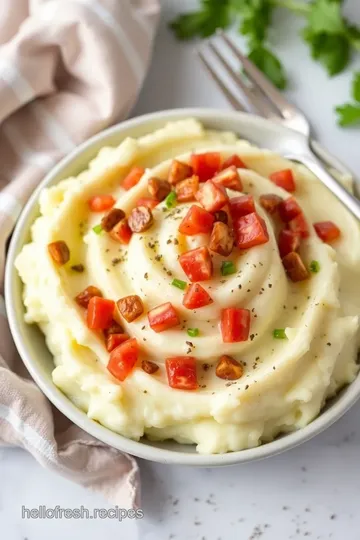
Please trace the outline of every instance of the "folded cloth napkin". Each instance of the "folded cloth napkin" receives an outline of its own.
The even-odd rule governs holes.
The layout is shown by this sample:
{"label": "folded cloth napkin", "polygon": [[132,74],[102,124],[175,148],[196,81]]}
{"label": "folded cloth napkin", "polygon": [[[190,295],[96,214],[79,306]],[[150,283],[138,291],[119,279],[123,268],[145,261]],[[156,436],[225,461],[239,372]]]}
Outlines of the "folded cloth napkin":
{"label": "folded cloth napkin", "polygon": [[[2,0],[0,15],[0,291],[2,295],[6,243],[24,204],[46,172],[62,157],[82,141],[115,121],[126,117],[135,101],[147,70],[159,13],[159,0]],[[73,425],[54,409],[28,375],[13,344],[7,322],[3,298],[0,294],[0,445],[24,447],[43,465],[89,488],[100,491],[111,501],[128,508],[138,505],[139,484],[137,463],[133,458],[107,446]]]}

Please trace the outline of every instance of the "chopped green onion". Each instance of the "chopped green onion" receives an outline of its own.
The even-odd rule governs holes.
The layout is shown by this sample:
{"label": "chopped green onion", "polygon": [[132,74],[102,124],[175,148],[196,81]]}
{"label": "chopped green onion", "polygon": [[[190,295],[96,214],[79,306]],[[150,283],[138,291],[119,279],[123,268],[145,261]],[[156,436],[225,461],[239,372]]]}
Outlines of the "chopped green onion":
{"label": "chopped green onion", "polygon": [[168,209],[172,208],[176,206],[176,193],[175,191],[171,191],[165,199],[165,204]]}
{"label": "chopped green onion", "polygon": [[172,283],[171,283],[173,286],[178,288],[182,290],[185,290],[187,283],[181,280],[177,279],[173,279]]}
{"label": "chopped green onion", "polygon": [[187,329],[187,334],[191,337],[197,337],[199,334],[199,329],[197,328],[191,328]]}
{"label": "chopped green onion", "polygon": [[318,261],[314,260],[310,263],[309,269],[310,267],[311,272],[316,273],[318,273],[320,270],[320,265]]}
{"label": "chopped green onion", "polygon": [[273,337],[276,339],[287,339],[286,332],[285,334],[285,329],[275,329],[273,332]]}
{"label": "chopped green onion", "polygon": [[103,230],[102,226],[103,225],[99,224],[95,226],[94,226],[92,230],[97,234],[100,235]]}
{"label": "chopped green onion", "polygon": [[221,272],[222,276],[225,276],[233,274],[237,271],[235,266],[233,262],[229,261],[223,261],[221,267]]}

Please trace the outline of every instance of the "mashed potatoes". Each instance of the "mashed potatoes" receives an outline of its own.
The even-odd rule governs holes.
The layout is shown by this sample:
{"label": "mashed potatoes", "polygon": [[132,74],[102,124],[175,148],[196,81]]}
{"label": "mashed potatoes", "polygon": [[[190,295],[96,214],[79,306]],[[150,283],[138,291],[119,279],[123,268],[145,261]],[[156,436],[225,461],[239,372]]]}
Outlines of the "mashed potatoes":
{"label": "mashed potatoes", "polygon": [[[54,359],[53,382],[91,418],[111,429],[133,439],[146,435],[157,440],[172,438],[183,443],[196,443],[200,453],[219,453],[249,448],[271,440],[279,433],[301,428],[314,419],[328,397],[356,377],[360,304],[360,233],[358,224],[336,199],[305,169],[267,151],[256,148],[232,134],[206,131],[198,121],[190,119],[167,124],[164,128],[136,140],[127,138],[116,148],[103,148],[85,171],[43,191],[40,197],[40,214],[32,228],[32,242],[24,246],[15,263],[25,287],[26,322],[39,324]],[[117,242],[106,233],[96,234],[93,230],[103,215],[89,211],[88,199],[97,194],[112,194],[118,207],[128,214],[139,198],[147,196],[147,182],[150,177],[166,178],[173,157],[188,163],[191,152],[220,151],[223,160],[236,153],[248,167],[239,170],[244,192],[253,195],[258,215],[265,221],[270,241],[247,250],[234,249],[229,258],[212,253],[214,269],[212,279],[202,283],[214,302],[199,309],[188,310],[183,304],[184,291],[172,285],[172,279],[189,280],[178,262],[179,254],[209,244],[209,234],[187,236],[179,233],[178,226],[194,202],[180,204],[169,210],[163,202],[153,209],[154,224],[146,231],[133,235],[128,246]],[[127,295],[140,295],[144,305],[144,314],[132,322],[121,320],[124,331],[138,342],[141,356],[157,364],[159,368],[155,374],[146,374],[139,363],[122,383],[107,371],[109,356],[102,333],[87,328],[84,310],[74,300],[77,294],[90,285],[99,287],[104,297],[115,301]],[[292,168],[296,181],[295,198],[301,206],[308,224],[332,219],[341,229],[341,237],[330,245],[322,242],[310,225],[310,236],[302,241],[300,253],[307,268],[316,261],[309,278],[296,284],[288,279],[279,255],[277,240],[280,226],[278,218],[268,214],[258,202],[262,194],[275,194],[285,199],[290,195],[269,179],[269,174],[287,168]],[[186,355],[196,358],[198,389],[190,392],[169,387],[165,366],[165,358]],[[224,343],[219,326],[222,310],[230,307],[242,308],[251,311],[250,336],[246,341]],[[148,310],[170,301],[180,319],[180,325],[160,333],[153,332],[146,315]],[[236,380],[225,380],[216,376],[215,367],[222,355],[229,355],[241,364],[244,373]],[[65,241],[70,251],[70,261],[61,267],[48,254],[47,244],[59,240]],[[121,182],[134,164],[147,169],[138,184],[126,192],[121,187]],[[224,260],[233,262],[236,272],[223,276],[220,268]],[[197,337],[188,337],[188,328],[199,330]],[[274,329],[281,329],[282,339],[274,337]],[[84,271],[78,272],[72,267],[82,264]],[[229,198],[240,195],[228,190]]]}

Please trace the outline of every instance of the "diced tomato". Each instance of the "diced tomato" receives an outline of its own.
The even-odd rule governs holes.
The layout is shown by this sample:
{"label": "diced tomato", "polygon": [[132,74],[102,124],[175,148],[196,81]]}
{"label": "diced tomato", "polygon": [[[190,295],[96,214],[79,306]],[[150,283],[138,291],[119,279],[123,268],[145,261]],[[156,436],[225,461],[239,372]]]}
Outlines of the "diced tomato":
{"label": "diced tomato", "polygon": [[110,358],[108,363],[107,368],[112,375],[120,381],[124,381],[132,371],[138,359],[139,349],[137,341],[134,337],[124,342],[111,351]]}
{"label": "diced tomato", "polygon": [[148,318],[150,327],[156,332],[159,333],[178,325],[180,321],[175,309],[171,303],[167,302],[158,306],[154,308],[148,312]]}
{"label": "diced tomato", "polygon": [[239,218],[234,225],[235,243],[239,249],[247,249],[257,245],[268,243],[269,237],[265,221],[255,212]]}
{"label": "diced tomato", "polygon": [[196,390],[198,386],[196,370],[196,360],[194,357],[186,356],[179,356],[177,357],[171,357],[166,359],[166,368],[169,386],[175,389],[190,390]]}
{"label": "diced tomato", "polygon": [[212,180],[214,183],[233,190],[238,191],[242,191],[243,187],[237,168],[233,165],[223,170],[215,175]]}
{"label": "diced tomato", "polygon": [[331,242],[335,240],[340,236],[341,232],[339,228],[331,221],[320,222],[314,223],[314,227],[316,232],[318,236],[322,241],[327,243]]}
{"label": "diced tomato", "polygon": [[204,182],[210,179],[220,170],[221,166],[221,157],[220,153],[216,152],[208,152],[201,154],[192,154],[191,159],[191,165],[193,169],[193,173],[199,177],[200,182]]}
{"label": "diced tomato", "polygon": [[260,204],[268,213],[272,215],[273,214],[277,211],[280,204],[283,200],[282,198],[275,194],[265,194],[260,196],[259,200]]}
{"label": "diced tomato", "polygon": [[229,167],[234,166],[237,168],[242,168],[246,169],[247,167],[240,157],[235,154],[225,160],[222,166],[222,169],[225,169]]}
{"label": "diced tomato", "polygon": [[127,175],[124,179],[122,183],[122,187],[126,190],[128,190],[135,186],[139,182],[145,171],[144,167],[134,166]]}
{"label": "diced tomato", "polygon": [[221,318],[221,326],[222,338],[224,343],[229,343],[245,341],[248,339],[250,327],[250,311],[246,309],[230,308],[222,309]]}
{"label": "diced tomato", "polygon": [[124,244],[129,244],[130,241],[132,236],[132,232],[128,224],[128,223],[127,219],[122,219],[121,221],[117,223],[113,229],[109,233],[111,237],[115,240]]}
{"label": "diced tomato", "polygon": [[230,212],[233,219],[235,223],[239,218],[252,213],[255,212],[255,207],[253,197],[250,195],[244,195],[230,199]]}
{"label": "diced tomato", "polygon": [[296,186],[294,177],[293,173],[291,169],[283,169],[285,170],[278,171],[273,173],[269,176],[270,180],[280,187],[289,192],[292,192],[296,190]]}
{"label": "diced tomato", "polygon": [[301,237],[302,238],[307,238],[309,235],[309,228],[306,220],[303,213],[302,212],[299,214],[287,224],[288,228],[294,232],[297,232]]}
{"label": "diced tomato", "polygon": [[159,204],[159,201],[155,200],[156,199],[149,198],[143,197],[145,198],[139,198],[136,203],[136,206],[144,206],[152,210],[153,209]]}
{"label": "diced tomato", "polygon": [[203,183],[195,195],[196,200],[209,212],[215,212],[221,209],[229,200],[226,192],[225,188],[220,185],[215,184],[212,180],[208,180],[207,182]]}
{"label": "diced tomato", "polygon": [[300,246],[300,237],[299,233],[290,230],[284,229],[279,233],[278,245],[281,258],[285,257],[288,253],[297,251]]}
{"label": "diced tomato", "polygon": [[284,200],[280,203],[278,207],[279,215],[283,222],[288,222],[298,216],[303,211],[297,202],[294,197],[289,197],[288,199]]}
{"label": "diced tomato", "polygon": [[106,347],[108,352],[110,352],[118,346],[129,339],[128,335],[124,333],[119,333],[115,334],[109,334],[106,340]]}
{"label": "diced tomato", "polygon": [[201,207],[196,205],[192,205],[188,212],[180,224],[179,228],[179,232],[185,235],[194,235],[202,233],[210,233],[215,219],[213,215]]}
{"label": "diced tomato", "polygon": [[116,202],[114,198],[110,195],[97,195],[92,197],[91,197],[88,202],[91,211],[94,212],[102,212],[111,209],[115,203]]}
{"label": "diced tomato", "polygon": [[88,305],[87,316],[87,324],[88,328],[93,329],[107,329],[112,325],[113,321],[113,315],[115,304],[112,300],[102,298],[102,297],[95,296],[91,298]]}
{"label": "diced tomato", "polygon": [[183,270],[190,280],[194,282],[209,280],[212,276],[213,270],[213,266],[211,257],[209,251],[207,247],[201,247],[189,251],[182,254],[179,258],[179,262]]}
{"label": "diced tomato", "polygon": [[192,309],[201,308],[214,302],[211,297],[208,293],[200,284],[196,283],[192,283],[187,289],[183,299],[183,305],[188,309]]}

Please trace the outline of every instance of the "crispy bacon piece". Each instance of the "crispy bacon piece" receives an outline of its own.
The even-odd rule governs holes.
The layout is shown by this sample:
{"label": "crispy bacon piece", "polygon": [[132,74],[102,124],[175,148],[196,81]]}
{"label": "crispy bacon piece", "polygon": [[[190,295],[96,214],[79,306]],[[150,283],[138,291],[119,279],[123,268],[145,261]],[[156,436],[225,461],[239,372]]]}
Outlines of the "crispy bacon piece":
{"label": "crispy bacon piece", "polygon": [[181,181],[176,184],[175,189],[176,194],[178,202],[189,202],[195,200],[195,195],[199,188],[199,181],[198,176],[194,175]]}
{"label": "crispy bacon piece", "polygon": [[104,216],[101,221],[101,225],[103,230],[107,232],[110,232],[124,217],[125,219],[125,212],[122,210],[118,208],[114,208]]}
{"label": "crispy bacon piece", "polygon": [[275,194],[265,194],[260,196],[259,200],[260,204],[268,213],[272,215],[275,214],[278,209],[279,206],[283,199],[277,195]]}
{"label": "crispy bacon piece", "polygon": [[137,233],[142,232],[146,230],[151,226],[153,222],[153,218],[152,211],[148,207],[142,206],[137,207],[133,208],[128,219],[128,224],[131,230],[132,231]]}
{"label": "crispy bacon piece", "polygon": [[124,333],[111,333],[106,339],[106,347],[108,352],[110,352],[116,348],[118,346],[129,339],[128,335]]}
{"label": "crispy bacon piece", "polygon": [[293,231],[285,229],[279,232],[278,245],[281,258],[285,257],[288,253],[299,250],[300,245],[300,235]]}
{"label": "crispy bacon piece", "polygon": [[159,370],[159,366],[155,363],[147,360],[142,360],[141,365],[142,369],[148,374],[153,374]]}
{"label": "crispy bacon piece", "polygon": [[243,365],[231,357],[227,355],[222,355],[216,367],[216,376],[222,379],[227,380],[236,380],[242,377],[243,373],[244,373],[244,369]]}
{"label": "crispy bacon piece", "polygon": [[97,287],[93,286],[89,286],[81,292],[75,297],[75,300],[78,304],[79,305],[84,308],[88,308],[88,306],[89,302],[92,297],[102,297],[102,293]]}
{"label": "crispy bacon piece", "polygon": [[48,251],[51,257],[56,264],[60,265],[64,265],[69,261],[70,257],[70,251],[67,245],[64,241],[56,241],[48,244]]}
{"label": "crispy bacon piece", "polygon": [[155,177],[151,177],[148,181],[148,190],[149,194],[159,202],[164,200],[171,191],[171,186],[169,182],[165,180]]}
{"label": "crispy bacon piece", "polygon": [[282,261],[286,271],[289,277],[293,282],[297,282],[302,281],[308,279],[310,275],[299,254],[295,252],[291,252],[283,258]]}
{"label": "crispy bacon piece", "polygon": [[215,184],[237,191],[242,191],[243,187],[237,168],[233,165],[223,170],[215,175],[212,180]]}
{"label": "crispy bacon piece", "polygon": [[168,181],[172,186],[183,180],[193,175],[193,170],[191,166],[178,160],[174,159],[171,164],[168,176]]}
{"label": "crispy bacon piece", "polygon": [[225,224],[228,224],[229,218],[227,212],[223,210],[219,210],[219,211],[214,213],[215,222],[221,222]]}
{"label": "crispy bacon piece", "polygon": [[283,222],[288,222],[292,220],[302,213],[302,209],[301,208],[294,197],[290,197],[287,199],[282,201],[278,208],[280,217]]}
{"label": "crispy bacon piece", "polygon": [[143,305],[141,298],[137,295],[129,295],[117,301],[117,306],[120,313],[125,319],[129,323],[141,316],[144,310]]}
{"label": "crispy bacon piece", "polygon": [[234,243],[234,237],[232,231],[228,225],[217,220],[214,224],[210,238],[209,249],[221,255],[226,256],[230,255],[232,251]]}

